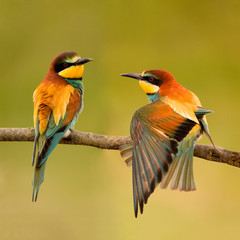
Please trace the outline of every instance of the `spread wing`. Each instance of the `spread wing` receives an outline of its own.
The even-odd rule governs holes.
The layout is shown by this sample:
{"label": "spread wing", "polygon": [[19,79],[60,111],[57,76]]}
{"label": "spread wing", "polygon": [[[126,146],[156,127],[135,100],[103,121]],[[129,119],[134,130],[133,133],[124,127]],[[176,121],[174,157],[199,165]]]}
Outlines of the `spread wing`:
{"label": "spread wing", "polygon": [[[172,154],[177,154],[177,145],[188,133],[196,123],[193,121],[182,116],[174,111],[169,105],[159,101],[147,105],[137,110],[132,118],[131,127],[131,136],[133,140],[132,161],[133,194],[135,215],[137,216],[139,204],[141,214],[142,213],[144,204],[146,204],[149,197],[156,187],[156,183],[159,183],[167,172],[170,164],[172,161]],[[125,154],[128,152],[129,146],[125,150]]]}

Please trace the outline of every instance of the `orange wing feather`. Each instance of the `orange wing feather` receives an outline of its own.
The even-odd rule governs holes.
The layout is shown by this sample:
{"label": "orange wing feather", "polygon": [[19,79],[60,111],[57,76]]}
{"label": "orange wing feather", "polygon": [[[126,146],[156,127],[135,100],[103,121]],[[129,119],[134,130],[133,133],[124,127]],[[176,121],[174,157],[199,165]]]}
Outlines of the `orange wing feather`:
{"label": "orange wing feather", "polygon": [[185,131],[188,129],[188,132],[196,123],[193,121],[191,121],[180,115],[176,112],[167,104],[166,104],[159,101],[147,105],[139,109],[138,110],[138,116],[141,118],[151,126],[151,128],[155,128],[156,131],[160,131],[166,134],[170,137],[179,140],[177,141],[181,141],[186,135]]}
{"label": "orange wing feather", "polygon": [[70,98],[73,94],[74,97],[74,88],[70,85],[63,79],[59,76],[54,73],[49,72],[46,76],[42,83],[38,86],[33,95],[34,107],[34,124],[36,128],[37,117],[39,120],[39,133],[42,134],[46,130],[51,112],[52,112],[56,125],[58,125],[60,118],[64,118]]}
{"label": "orange wing feather", "polygon": [[62,124],[64,125],[68,125],[76,115],[80,108],[82,107],[81,104],[82,101],[81,100],[82,96],[78,90],[76,90],[71,94],[68,105],[66,111],[67,109],[67,115],[64,123]]}
{"label": "orange wing feather", "polygon": [[174,79],[173,81],[169,81],[162,85],[159,92],[160,98],[162,101],[170,105],[174,110],[175,111],[184,117],[185,117],[192,120],[197,123],[199,123],[199,122],[195,114],[195,112],[198,108],[196,107],[201,106],[201,105],[200,101],[196,95],[182,86],[177,82]]}

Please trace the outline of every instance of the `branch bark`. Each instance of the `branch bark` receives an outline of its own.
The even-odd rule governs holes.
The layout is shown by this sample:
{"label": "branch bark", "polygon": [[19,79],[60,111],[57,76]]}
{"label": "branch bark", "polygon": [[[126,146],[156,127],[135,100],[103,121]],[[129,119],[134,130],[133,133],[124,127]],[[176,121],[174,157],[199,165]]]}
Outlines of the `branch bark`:
{"label": "branch bark", "polygon": [[[120,136],[109,136],[90,133],[77,131],[72,131],[68,137],[62,139],[59,143],[63,144],[82,145],[91,146],[103,149],[107,149],[118,150],[121,145],[124,144],[131,143],[132,141],[130,137]],[[216,150],[213,146],[209,145],[196,144],[194,151],[194,156],[197,157],[202,158],[206,160],[224,163],[231,165],[231,166],[240,167],[240,152],[236,152],[227,150],[223,148],[216,146]],[[0,128],[0,141],[27,141],[31,142],[34,141],[34,128]]]}

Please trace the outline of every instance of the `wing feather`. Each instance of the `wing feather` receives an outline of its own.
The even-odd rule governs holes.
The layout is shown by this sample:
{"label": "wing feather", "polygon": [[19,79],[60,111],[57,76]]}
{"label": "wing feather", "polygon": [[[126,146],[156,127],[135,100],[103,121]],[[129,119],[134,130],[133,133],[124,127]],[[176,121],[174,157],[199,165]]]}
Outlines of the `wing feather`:
{"label": "wing feather", "polygon": [[[166,188],[171,181],[171,188],[188,191],[195,190],[195,185],[193,175],[193,154],[195,142],[204,130],[209,137],[209,133],[206,120],[204,115],[212,111],[202,108],[199,99],[190,91],[185,99],[183,95],[178,98],[169,98],[165,96],[161,97],[156,101],[145,106],[137,110],[134,114],[131,124],[130,133],[134,144],[124,145],[120,147],[120,152],[128,166],[132,165],[134,210],[137,218],[139,204],[140,211],[142,214],[144,205],[155,188],[157,183],[161,182],[161,187]],[[179,99],[186,100],[183,105]]]}
{"label": "wing feather", "polygon": [[[156,183],[160,183],[163,177],[167,172],[172,160],[172,154],[177,154],[177,141],[173,138],[180,139],[184,138],[195,124],[193,121],[184,118],[172,110],[170,106],[163,103],[159,102],[150,104],[136,111],[131,122],[131,136],[133,140],[133,145],[129,144],[126,146],[121,147],[121,152],[122,156],[127,158],[130,162],[132,159],[133,183],[133,192],[135,215],[137,217],[138,205],[142,214],[144,204],[146,204],[149,197],[156,187]],[[160,123],[159,122],[164,124],[164,128]],[[158,114],[160,110],[161,114]],[[131,150],[133,151],[131,156]]]}
{"label": "wing feather", "polygon": [[146,196],[145,198],[147,202],[147,197],[150,193],[152,189],[151,184],[152,186],[152,180],[155,177],[153,172],[152,169],[151,163],[147,161],[144,161],[144,159],[149,158],[148,153],[144,148],[145,147],[140,148],[138,145],[136,148],[137,155],[138,153],[138,158],[137,158],[141,163],[142,168],[141,175],[140,175],[142,178],[144,183],[147,183],[147,186],[145,186],[144,191]]}
{"label": "wing feather", "polygon": [[135,170],[135,163],[134,161],[132,167],[132,179],[133,191],[133,195],[134,209],[135,217],[137,217],[138,211],[139,195],[137,188],[136,173],[137,172],[133,170],[134,168]]}
{"label": "wing feather", "polygon": [[[191,102],[189,103],[182,104],[182,102],[176,99],[171,98],[167,97],[163,98],[162,98],[165,103],[169,104],[174,111],[180,115],[193,121],[196,123],[198,123],[198,120],[195,114],[195,112],[197,109],[197,105],[199,106],[200,106],[200,100],[196,101],[198,104],[196,105]],[[194,96],[196,97],[195,94]]]}
{"label": "wing feather", "polygon": [[[139,170],[138,163],[137,161],[134,161],[133,168],[132,168],[135,173],[135,176],[136,186],[135,186],[137,190],[138,198],[138,202],[140,207],[140,211],[144,210],[143,209],[144,196],[142,183],[141,180],[141,174]],[[135,152],[133,152],[133,156],[136,160],[137,158],[137,153]]]}

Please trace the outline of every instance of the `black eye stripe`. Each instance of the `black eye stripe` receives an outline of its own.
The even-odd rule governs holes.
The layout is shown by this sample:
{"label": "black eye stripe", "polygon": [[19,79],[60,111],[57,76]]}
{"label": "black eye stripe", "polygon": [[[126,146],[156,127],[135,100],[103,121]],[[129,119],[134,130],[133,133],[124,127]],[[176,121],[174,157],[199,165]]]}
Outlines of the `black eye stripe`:
{"label": "black eye stripe", "polygon": [[62,63],[56,64],[54,68],[55,72],[57,72],[57,73],[65,69],[66,68],[71,67],[69,66],[75,65],[75,63],[63,62]]}
{"label": "black eye stripe", "polygon": [[163,81],[152,76],[143,76],[143,79],[148,82],[152,84],[157,86],[161,86],[162,82]]}

